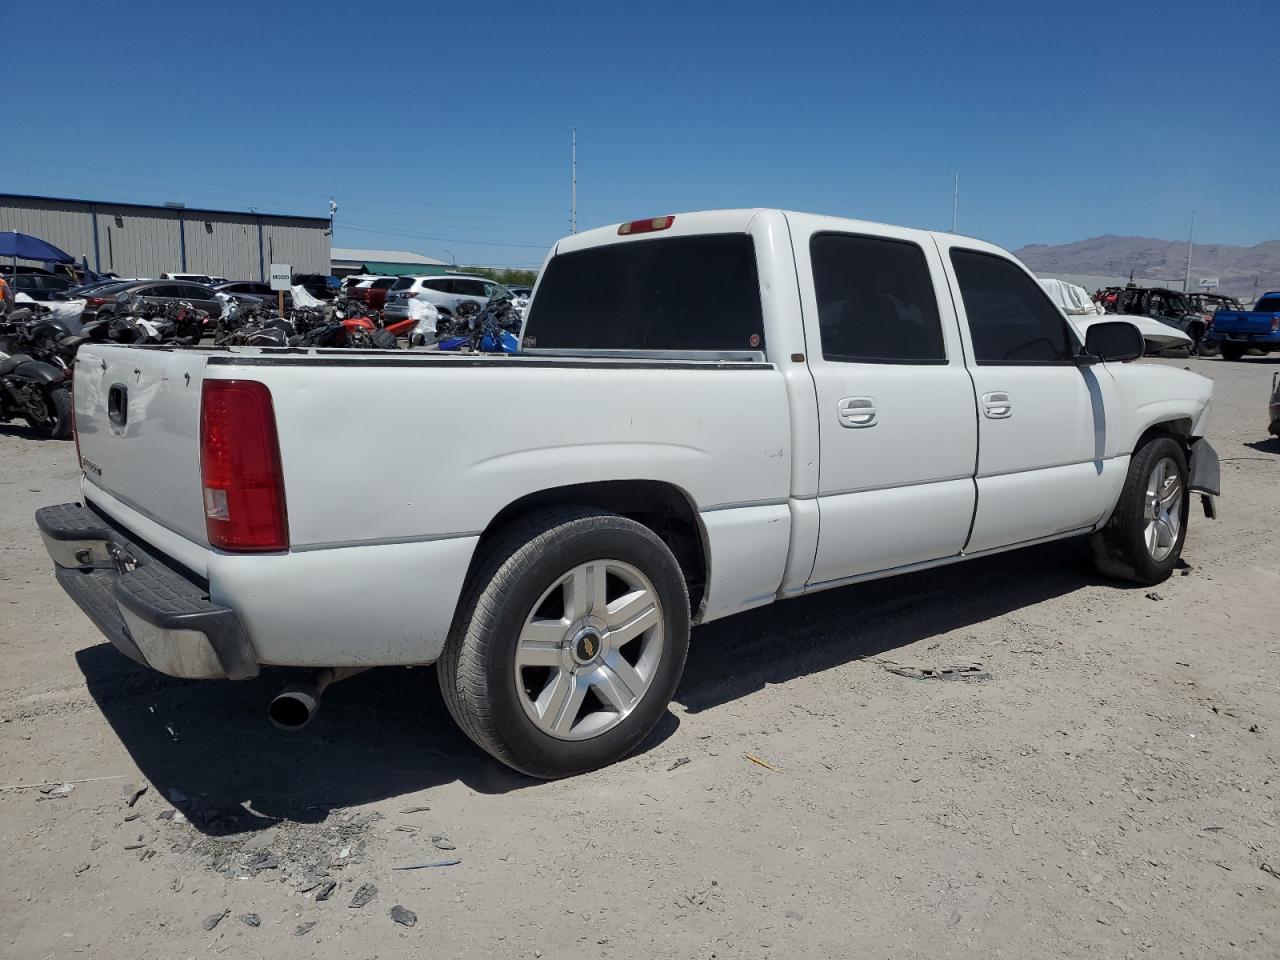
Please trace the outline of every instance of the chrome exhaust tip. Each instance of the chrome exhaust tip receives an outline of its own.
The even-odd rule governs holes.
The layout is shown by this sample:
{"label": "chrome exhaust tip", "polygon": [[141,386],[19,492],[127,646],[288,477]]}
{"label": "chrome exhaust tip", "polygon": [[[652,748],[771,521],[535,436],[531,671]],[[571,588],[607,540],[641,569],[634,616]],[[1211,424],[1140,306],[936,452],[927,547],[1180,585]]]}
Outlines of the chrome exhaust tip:
{"label": "chrome exhaust tip", "polygon": [[306,726],[318,713],[323,693],[330,684],[362,672],[368,668],[362,667],[332,667],[316,670],[304,683],[289,685],[273,698],[268,707],[268,717],[277,728],[290,732],[299,730]]}
{"label": "chrome exhaust tip", "polygon": [[308,683],[287,687],[274,697],[268,706],[268,717],[277,728],[290,732],[299,730],[306,726],[318,712],[323,690],[316,685]]}

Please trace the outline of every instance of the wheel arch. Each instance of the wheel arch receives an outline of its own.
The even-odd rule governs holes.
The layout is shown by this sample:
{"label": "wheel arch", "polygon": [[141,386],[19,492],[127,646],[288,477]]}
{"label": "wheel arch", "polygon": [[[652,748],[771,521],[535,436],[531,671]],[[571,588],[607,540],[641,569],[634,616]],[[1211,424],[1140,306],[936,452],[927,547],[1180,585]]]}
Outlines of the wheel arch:
{"label": "wheel arch", "polygon": [[473,555],[472,568],[468,570],[468,580],[472,576],[477,558],[483,556],[487,545],[513,523],[533,511],[558,506],[588,507],[616,513],[638,522],[651,530],[668,545],[679,564],[689,591],[691,614],[696,619],[706,598],[710,556],[707,533],[694,500],[685,490],[668,481],[648,480],[605,480],[547,488],[522,496],[499,510],[482,532]]}
{"label": "wheel arch", "polygon": [[1180,442],[1185,448],[1189,447],[1192,437],[1193,419],[1189,416],[1178,416],[1158,421],[1150,424],[1140,434],[1132,446],[1131,453],[1135,453],[1152,439],[1158,436],[1168,436]]}

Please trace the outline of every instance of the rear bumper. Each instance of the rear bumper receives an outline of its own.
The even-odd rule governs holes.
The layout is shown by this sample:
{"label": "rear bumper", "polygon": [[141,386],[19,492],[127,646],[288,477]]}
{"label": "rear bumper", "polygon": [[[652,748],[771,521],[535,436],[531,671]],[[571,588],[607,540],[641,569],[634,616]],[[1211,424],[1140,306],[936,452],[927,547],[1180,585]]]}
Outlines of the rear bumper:
{"label": "rear bumper", "polygon": [[260,668],[252,646],[236,612],[211,600],[205,582],[121,532],[101,515],[83,505],[72,503],[41,508],[35,517],[47,549],[56,566],[56,575],[61,586],[116,648],[135,661],[173,677],[240,679],[255,676]]}
{"label": "rear bumper", "polygon": [[1245,344],[1251,346],[1269,349],[1280,349],[1280,335],[1271,332],[1255,333],[1220,331],[1215,329],[1212,334],[1221,342],[1227,342]]}

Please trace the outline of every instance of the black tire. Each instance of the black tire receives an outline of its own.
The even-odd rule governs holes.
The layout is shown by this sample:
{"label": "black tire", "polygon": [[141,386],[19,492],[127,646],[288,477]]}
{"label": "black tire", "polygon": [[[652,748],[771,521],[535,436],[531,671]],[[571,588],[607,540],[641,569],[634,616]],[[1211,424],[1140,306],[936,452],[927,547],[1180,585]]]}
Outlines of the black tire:
{"label": "black tire", "polygon": [[[687,586],[679,565],[669,548],[651,530],[627,518],[593,509],[564,507],[534,512],[499,534],[474,564],[437,669],[445,703],[460,727],[474,742],[504,764],[535,778],[552,779],[586,772],[613,763],[633,751],[663,716],[682,674],[688,647],[690,616]],[[524,621],[550,586],[575,566],[604,558],[621,561],[641,571],[651,581],[661,605],[664,634],[662,653],[649,686],[630,713],[600,735],[582,740],[559,740],[541,731],[527,715],[517,693],[515,650]]]}
{"label": "black tire", "polygon": [[72,400],[70,390],[65,386],[54,387],[47,397],[47,411],[45,420],[38,420],[30,415],[26,418],[30,426],[38,431],[46,439],[66,439],[72,435]]}
{"label": "black tire", "polygon": [[[1105,575],[1149,585],[1158,584],[1168,579],[1179,560],[1187,532],[1191,494],[1187,488],[1188,472],[1185,450],[1181,442],[1167,436],[1158,436],[1149,440],[1133,455],[1117,506],[1106,526],[1090,538],[1095,566]],[[1148,548],[1145,537],[1147,525],[1147,486],[1154,470],[1166,457],[1173,462],[1182,493],[1179,514],[1179,528],[1171,552],[1161,560],[1156,560]]]}
{"label": "black tire", "polygon": [[1201,357],[1215,357],[1221,354],[1221,342],[1211,333],[1204,333],[1198,341],[1196,347],[1197,355]]}
{"label": "black tire", "polygon": [[398,340],[394,334],[384,329],[378,329],[371,334],[369,339],[371,344],[375,349],[390,350],[399,349],[399,344]]}
{"label": "black tire", "polygon": [[1243,358],[1247,350],[1245,346],[1227,341],[1221,343],[1221,353],[1224,359],[1231,361],[1238,361]]}

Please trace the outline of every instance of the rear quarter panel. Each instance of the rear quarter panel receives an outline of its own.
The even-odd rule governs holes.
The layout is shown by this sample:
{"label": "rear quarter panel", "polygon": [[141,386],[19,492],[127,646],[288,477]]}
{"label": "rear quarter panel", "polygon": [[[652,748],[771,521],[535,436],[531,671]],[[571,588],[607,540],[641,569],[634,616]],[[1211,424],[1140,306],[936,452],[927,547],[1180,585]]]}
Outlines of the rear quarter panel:
{"label": "rear quarter panel", "polygon": [[429,363],[348,356],[324,366],[273,360],[262,366],[211,363],[207,377],[262,379],[273,393],[285,478],[293,549],[476,535],[502,508],[530,492],[592,481],[648,479],[667,482],[686,492],[700,511],[786,501],[791,460],[787,402],[780,373],[765,363],[726,369],[716,364],[652,365],[601,361],[561,364],[514,360],[477,365],[451,358]]}

